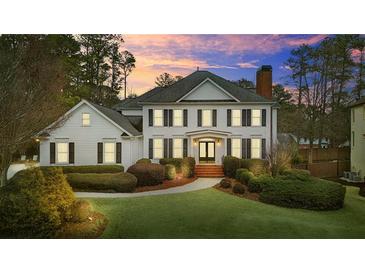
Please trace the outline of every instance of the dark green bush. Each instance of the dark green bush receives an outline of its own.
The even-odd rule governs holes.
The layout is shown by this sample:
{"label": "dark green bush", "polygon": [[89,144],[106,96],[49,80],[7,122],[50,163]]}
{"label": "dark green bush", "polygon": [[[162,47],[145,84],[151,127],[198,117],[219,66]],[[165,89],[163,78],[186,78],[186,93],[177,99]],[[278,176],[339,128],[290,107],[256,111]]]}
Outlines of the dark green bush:
{"label": "dark green bush", "polygon": [[233,187],[232,189],[233,193],[240,194],[244,194],[245,192],[245,188],[242,184],[238,183],[236,183]]}
{"label": "dark green bush", "polygon": [[71,216],[70,221],[77,223],[81,223],[82,222],[87,221],[88,217],[90,216],[92,212],[92,208],[90,204],[87,200],[77,200],[72,204],[71,211]]}
{"label": "dark green bush", "polygon": [[310,172],[309,170],[299,169],[286,169],[280,174],[287,178],[294,179],[305,180],[309,180],[310,178]]}
{"label": "dark green bush", "polygon": [[241,173],[246,172],[250,171],[249,170],[244,168],[240,168],[236,170],[235,177],[236,180],[240,180],[241,174]]}
{"label": "dark green bush", "polygon": [[143,158],[136,161],[138,162],[135,163],[139,164],[140,163],[147,164],[151,163],[151,160],[147,158]]}
{"label": "dark green bush", "polygon": [[291,179],[275,178],[273,182],[265,185],[259,197],[260,201],[267,203],[290,208],[298,208],[320,210],[330,210],[339,209],[343,207],[346,188],[340,184],[311,177],[310,180],[304,181],[296,179]]}
{"label": "dark green bush", "polygon": [[244,171],[246,172],[241,172],[240,178],[239,181],[243,184],[247,185],[249,181],[255,177],[253,173],[249,171]]}
{"label": "dark green bush", "polygon": [[272,183],[273,182],[273,178],[271,176],[265,175],[259,175],[261,176],[253,177],[247,182],[248,189],[249,191],[254,193],[258,193],[262,192],[265,186]]}
{"label": "dark green bush", "polygon": [[133,192],[137,184],[137,178],[130,173],[120,173],[97,173],[99,174],[91,173],[71,173],[67,174],[67,179],[72,187],[73,188],[79,191],[98,191],[129,192]]}
{"label": "dark green bush", "polygon": [[240,159],[237,158],[232,156],[225,156],[223,160],[223,164],[224,172],[225,176],[227,176],[231,178],[234,178],[237,169],[240,168]]}
{"label": "dark green bush", "polygon": [[181,168],[183,177],[188,178],[190,178],[194,176],[195,174],[195,164],[196,166],[195,159],[192,157],[184,157],[181,164]]}
{"label": "dark green bush", "polygon": [[181,167],[182,165],[182,160],[184,159],[180,158],[163,158],[159,160],[159,163],[162,165],[170,164],[175,166],[176,170],[177,173],[181,173],[182,171]]}
{"label": "dark green bush", "polygon": [[165,167],[165,178],[168,180],[174,180],[176,177],[176,170],[175,166],[174,166],[170,164],[166,164]]}
{"label": "dark green bush", "polygon": [[165,167],[159,164],[155,164],[151,163],[153,164],[137,164],[133,165],[128,168],[127,172],[132,174],[136,176],[137,178],[137,186],[148,186],[157,185],[162,183],[165,177]]}
{"label": "dark green bush", "polygon": [[360,187],[359,191],[359,195],[365,197],[365,187]]}
{"label": "dark green bush", "polygon": [[69,219],[71,215],[71,206],[75,199],[71,188],[62,172],[62,169],[53,167],[43,172],[40,168],[33,168],[24,170],[17,173],[9,182],[6,186],[0,189],[0,235],[7,237],[34,238],[52,238],[61,225]]}
{"label": "dark green bush", "polygon": [[231,187],[231,183],[230,181],[226,179],[222,179],[219,184],[221,184],[219,185],[223,188],[229,188]]}
{"label": "dark green bush", "polygon": [[252,172],[256,176],[268,173],[268,163],[266,160],[258,159],[240,159],[240,166],[241,168],[245,168]]}
{"label": "dark green bush", "polygon": [[[117,173],[124,172],[124,167],[120,165],[89,165],[85,166],[63,166],[59,168],[62,168],[64,174],[73,173]],[[49,168],[53,168],[51,167],[41,167],[42,170],[46,170]]]}

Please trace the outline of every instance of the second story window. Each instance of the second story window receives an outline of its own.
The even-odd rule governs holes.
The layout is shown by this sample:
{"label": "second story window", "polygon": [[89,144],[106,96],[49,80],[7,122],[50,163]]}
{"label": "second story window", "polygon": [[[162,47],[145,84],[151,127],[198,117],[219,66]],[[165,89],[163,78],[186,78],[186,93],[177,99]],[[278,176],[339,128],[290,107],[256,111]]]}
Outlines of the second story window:
{"label": "second story window", "polygon": [[173,110],[173,126],[183,126],[183,110],[177,109],[175,110]]}
{"label": "second story window", "polygon": [[153,125],[156,126],[163,126],[163,110],[154,110],[154,121]]}
{"label": "second story window", "polygon": [[259,109],[252,109],[252,113],[251,124],[253,126],[261,126],[261,110]]}
{"label": "second story window", "polygon": [[202,110],[202,126],[205,127],[211,127],[212,125],[212,110]]}
{"label": "second story window", "polygon": [[232,126],[241,126],[241,110],[232,110]]}
{"label": "second story window", "polygon": [[88,113],[83,113],[82,116],[82,126],[90,126],[90,114]]}

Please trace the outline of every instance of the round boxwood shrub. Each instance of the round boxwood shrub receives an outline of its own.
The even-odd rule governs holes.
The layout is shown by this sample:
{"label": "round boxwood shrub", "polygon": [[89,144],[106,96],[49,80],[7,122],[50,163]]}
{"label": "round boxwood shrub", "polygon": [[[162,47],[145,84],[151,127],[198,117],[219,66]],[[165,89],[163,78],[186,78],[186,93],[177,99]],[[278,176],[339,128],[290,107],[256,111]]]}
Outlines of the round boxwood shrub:
{"label": "round boxwood shrub", "polygon": [[188,178],[190,178],[194,176],[195,174],[195,164],[196,166],[195,159],[192,157],[184,157],[181,164],[181,168],[183,177]]}
{"label": "round boxwood shrub", "polygon": [[247,170],[246,170],[242,172],[241,172],[239,180],[241,183],[247,185],[249,181],[255,177],[253,173]]}
{"label": "round boxwood shrub", "polygon": [[245,188],[242,184],[238,183],[236,183],[233,187],[232,189],[233,193],[240,194],[244,194],[245,192]]}
{"label": "round boxwood shrub", "polygon": [[137,186],[148,186],[157,185],[162,183],[165,177],[165,168],[163,165],[151,163],[152,164],[135,164],[129,167],[127,171],[129,173],[133,174],[137,179]]}
{"label": "round boxwood shrub", "polygon": [[138,162],[135,163],[140,164],[138,163],[146,164],[150,164],[151,162],[151,160],[147,158],[142,158],[136,161]]}
{"label": "round boxwood shrub", "polygon": [[365,187],[360,187],[359,191],[359,195],[365,197]]}
{"label": "round boxwood shrub", "polygon": [[266,160],[258,159],[240,159],[240,166],[241,168],[245,168],[252,172],[255,176],[262,175],[268,173],[268,163]]}
{"label": "round boxwood shrub", "polygon": [[221,184],[219,185],[223,188],[229,188],[231,187],[231,183],[230,181],[226,179],[222,179],[219,184]]}
{"label": "round boxwood shrub", "polygon": [[[62,168],[64,174],[73,173],[117,173],[124,172],[124,167],[121,165],[87,165],[83,166],[64,166],[59,168]],[[46,170],[50,168],[52,169],[54,167],[41,167],[42,170]]]}
{"label": "round boxwood shrub", "polygon": [[171,165],[172,164],[169,164],[165,165],[165,178],[168,180],[174,180],[176,177],[176,170],[175,166]]}
{"label": "round boxwood shrub", "polygon": [[312,177],[308,180],[304,181],[296,179],[289,179],[275,178],[273,182],[265,185],[260,195],[259,200],[263,202],[280,206],[292,208],[298,208],[318,210],[333,210],[343,208],[346,188],[340,184]]}
{"label": "round boxwood shrub", "polygon": [[177,173],[181,173],[182,171],[181,167],[182,165],[182,160],[184,159],[180,158],[163,158],[159,160],[159,163],[162,165],[170,164],[175,166],[176,170]]}
{"label": "round boxwood shrub", "polygon": [[77,223],[80,223],[86,221],[91,214],[92,212],[92,208],[89,202],[85,200],[77,200],[72,204],[71,211],[71,216],[70,221]]}
{"label": "round boxwood shrub", "polygon": [[235,179],[239,181],[241,176],[241,173],[246,172],[250,171],[249,170],[245,168],[238,168],[236,171],[235,175]]}
{"label": "round boxwood shrub", "polygon": [[254,193],[258,193],[262,192],[264,188],[267,184],[271,184],[273,182],[273,178],[271,176],[265,175],[261,175],[256,177],[251,177],[247,183],[248,189],[248,191]]}
{"label": "round boxwood shrub", "polygon": [[98,174],[90,173],[73,173],[67,174],[67,179],[72,187],[74,189],[78,191],[100,192],[104,191],[111,192],[132,192],[135,190],[137,183],[137,178],[132,174],[122,172],[124,173],[102,173]]}
{"label": "round boxwood shrub", "polygon": [[224,172],[225,176],[227,176],[231,178],[234,178],[237,169],[240,168],[240,159],[236,158],[238,157],[229,156],[225,156],[223,160],[223,164]]}

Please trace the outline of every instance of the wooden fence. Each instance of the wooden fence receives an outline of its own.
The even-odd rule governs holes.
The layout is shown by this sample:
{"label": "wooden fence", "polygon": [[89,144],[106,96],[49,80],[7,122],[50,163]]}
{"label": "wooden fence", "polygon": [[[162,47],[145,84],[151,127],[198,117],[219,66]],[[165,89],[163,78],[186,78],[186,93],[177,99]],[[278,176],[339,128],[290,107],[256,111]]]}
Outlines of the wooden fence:
{"label": "wooden fence", "polygon": [[305,162],[310,162],[308,163],[315,162],[327,161],[340,160],[349,160],[350,158],[350,148],[313,148],[311,149],[299,149],[299,153],[304,161]]}
{"label": "wooden fence", "polygon": [[333,161],[324,161],[312,163],[307,163],[296,165],[295,168],[304,169],[309,170],[312,176],[323,178],[332,178],[339,177],[343,176],[343,172],[345,171],[349,171],[350,169],[350,161],[348,160],[335,160]]}

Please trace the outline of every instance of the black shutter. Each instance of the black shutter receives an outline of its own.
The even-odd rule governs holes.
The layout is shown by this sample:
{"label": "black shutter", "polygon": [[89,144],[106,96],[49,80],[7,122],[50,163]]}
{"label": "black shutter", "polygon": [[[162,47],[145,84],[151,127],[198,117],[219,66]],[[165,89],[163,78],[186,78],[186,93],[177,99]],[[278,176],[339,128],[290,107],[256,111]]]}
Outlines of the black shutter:
{"label": "black shutter", "polygon": [[74,160],[75,162],[74,157],[75,159],[74,155],[75,151],[74,153],[74,144],[75,143],[71,142],[69,144],[69,164],[74,164]]}
{"label": "black shutter", "polygon": [[168,109],[164,109],[163,112],[164,126],[164,127],[168,127]]}
{"label": "black shutter", "polygon": [[247,159],[251,159],[251,139],[247,139],[247,154],[246,152],[247,156]]}
{"label": "black shutter", "polygon": [[266,126],[266,109],[262,109],[261,117],[262,121],[262,125],[263,127]]}
{"label": "black shutter", "polygon": [[149,112],[148,116],[149,114],[149,126],[153,126],[153,109],[148,109],[148,114]]}
{"label": "black shutter", "polygon": [[169,111],[169,126],[172,127],[173,125],[173,111],[171,108]]}
{"label": "black shutter", "polygon": [[187,157],[188,155],[188,140],[189,139],[185,138],[183,140],[183,157]]}
{"label": "black shutter", "polygon": [[188,126],[188,111],[189,110],[185,109],[183,111],[183,126],[186,127]]}
{"label": "black shutter", "polygon": [[231,120],[232,116],[231,118],[232,114],[231,109],[227,109],[227,127],[230,127],[231,125]]}
{"label": "black shutter", "polygon": [[247,126],[251,126],[251,109],[247,109]]}
{"label": "black shutter", "polygon": [[121,163],[122,155],[122,146],[121,142],[117,142],[116,145],[116,163]]}
{"label": "black shutter", "polygon": [[103,144],[102,142],[98,142],[97,145],[97,163],[103,163]]}
{"label": "black shutter", "polygon": [[242,143],[241,147],[242,151],[242,157],[243,159],[247,159],[247,139],[242,139]]}
{"label": "black shutter", "polygon": [[164,158],[168,158],[168,139],[166,138],[164,138],[163,143],[163,147],[164,151],[163,152]]}
{"label": "black shutter", "polygon": [[54,164],[55,162],[55,144],[56,143],[52,142],[50,144],[50,164]]}
{"label": "black shutter", "polygon": [[200,109],[198,109],[198,114],[197,112],[198,116],[198,127],[201,127],[202,125],[202,110]]}
{"label": "black shutter", "polygon": [[264,159],[266,158],[266,139],[261,139],[261,158]]}
{"label": "black shutter", "polygon": [[247,126],[247,110],[246,109],[242,109],[242,126]]}
{"label": "black shutter", "polygon": [[227,152],[227,156],[231,156],[231,138],[227,138],[227,149],[226,147]]}
{"label": "black shutter", "polygon": [[215,108],[213,111],[213,127],[216,127],[217,125],[217,111]]}
{"label": "black shutter", "polygon": [[153,159],[153,139],[149,139],[149,159]]}
{"label": "black shutter", "polygon": [[173,140],[171,137],[169,140],[169,158],[172,158],[173,156]]}

